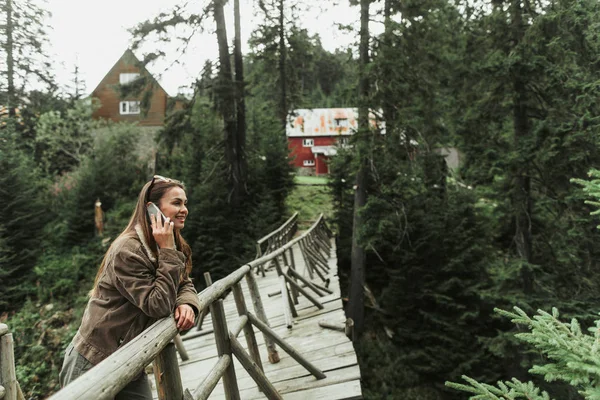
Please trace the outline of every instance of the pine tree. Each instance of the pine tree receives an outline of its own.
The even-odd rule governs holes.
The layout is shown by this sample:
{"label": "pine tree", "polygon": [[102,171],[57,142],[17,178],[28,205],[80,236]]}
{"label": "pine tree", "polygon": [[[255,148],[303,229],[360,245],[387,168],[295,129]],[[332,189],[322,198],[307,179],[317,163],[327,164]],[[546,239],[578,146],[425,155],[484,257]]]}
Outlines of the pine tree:
{"label": "pine tree", "polygon": [[1,75],[5,77],[6,86],[1,88],[6,96],[1,100],[7,106],[10,117],[16,117],[16,108],[22,106],[27,82],[31,82],[33,78],[45,83],[52,90],[56,89],[51,74],[51,65],[46,55],[46,48],[48,41],[46,32],[47,28],[46,21],[49,13],[30,0],[6,0],[0,8],[0,17],[3,23],[0,24],[0,58],[4,60],[3,67],[0,71]]}
{"label": "pine tree", "polygon": [[46,183],[34,163],[31,155],[19,149],[16,129],[13,121],[9,121],[8,126],[0,130],[0,168],[3,172],[0,176],[0,184],[2,188],[0,192],[0,219],[0,309],[10,309],[18,307],[26,295],[33,291],[32,270],[41,250],[39,244],[44,224],[48,219],[48,207],[45,203]]}

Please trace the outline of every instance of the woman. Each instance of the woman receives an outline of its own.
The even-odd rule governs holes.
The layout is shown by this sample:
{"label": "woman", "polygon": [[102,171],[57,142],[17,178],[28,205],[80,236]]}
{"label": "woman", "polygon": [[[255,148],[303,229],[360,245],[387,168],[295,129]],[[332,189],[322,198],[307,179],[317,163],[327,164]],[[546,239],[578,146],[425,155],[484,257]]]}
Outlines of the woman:
{"label": "woman", "polygon": [[[173,311],[178,330],[186,330],[192,327],[199,308],[197,293],[189,277],[191,270],[191,248],[179,233],[184,226],[188,211],[186,206],[187,200],[183,183],[157,175],[141,189],[136,207],[127,227],[110,246],[99,268],[80,327],[73,340],[67,349],[60,376],[61,386],[65,386],[134,338],[158,319],[169,316]],[[119,393],[115,399],[153,399],[146,374],[142,372]],[[147,213],[147,206],[151,203],[157,204],[166,219]]]}

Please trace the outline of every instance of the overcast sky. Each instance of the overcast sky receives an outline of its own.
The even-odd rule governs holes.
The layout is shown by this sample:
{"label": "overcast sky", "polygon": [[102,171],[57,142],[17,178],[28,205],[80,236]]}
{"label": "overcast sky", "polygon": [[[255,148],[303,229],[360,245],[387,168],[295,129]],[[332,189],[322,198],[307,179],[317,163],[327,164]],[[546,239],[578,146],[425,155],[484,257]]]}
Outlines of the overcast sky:
{"label": "overcast sky", "polygon": [[[90,93],[129,46],[131,37],[127,30],[142,21],[153,18],[162,11],[169,11],[174,5],[183,3],[183,0],[47,0],[46,8],[53,14],[49,23],[52,28],[50,32],[51,55],[57,66],[56,75],[59,84],[66,85],[72,78],[75,65],[79,65],[80,77],[86,83],[86,93]],[[169,94],[176,95],[180,86],[189,86],[198,75],[206,59],[216,59],[218,55],[216,38],[212,31],[215,23],[210,19],[207,27],[210,31],[197,37],[185,56],[176,55],[175,46],[161,48],[168,52],[167,58],[149,68]],[[306,13],[302,13],[302,25],[312,33],[319,33],[325,48],[332,51],[339,47],[346,47],[355,42],[356,36],[338,31],[337,24],[356,24],[359,18],[359,9],[348,5],[348,0],[339,0],[340,5],[334,5],[332,0],[303,0],[312,5]],[[254,0],[240,0],[242,11],[242,39],[245,47],[244,52],[248,50],[246,43],[250,33],[256,24],[253,8]],[[228,8],[225,12],[229,18],[228,25],[228,37],[231,41],[233,33],[232,9]],[[181,63],[165,71],[166,67],[177,60]],[[208,0],[194,0],[200,5]]]}

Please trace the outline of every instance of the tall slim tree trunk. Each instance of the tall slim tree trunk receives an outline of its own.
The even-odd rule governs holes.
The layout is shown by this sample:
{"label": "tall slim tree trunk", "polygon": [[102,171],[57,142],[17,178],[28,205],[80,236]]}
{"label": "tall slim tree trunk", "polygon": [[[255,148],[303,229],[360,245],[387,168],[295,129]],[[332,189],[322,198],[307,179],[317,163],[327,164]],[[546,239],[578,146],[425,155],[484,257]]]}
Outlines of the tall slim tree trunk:
{"label": "tall slim tree trunk", "polygon": [[[518,157],[517,164],[513,169],[514,173],[513,178],[514,183],[513,192],[513,207],[515,215],[515,242],[518,256],[528,263],[532,263],[532,248],[531,215],[532,209],[531,186],[528,163],[529,155]],[[515,151],[520,152],[525,151],[527,141],[529,134],[530,126],[527,111],[527,95],[525,83],[521,67],[517,65],[513,74],[513,115]],[[523,12],[520,0],[511,0],[511,26],[513,42],[513,46],[517,47],[524,37]],[[533,276],[531,271],[525,267],[522,271],[524,293],[530,293],[533,289]]]}
{"label": "tall slim tree trunk", "polygon": [[9,117],[16,117],[16,96],[14,82],[14,63],[13,52],[14,48],[13,35],[13,31],[14,23],[12,13],[13,9],[12,0],[6,0],[6,50],[7,72],[7,105]]}
{"label": "tall slim tree trunk", "polygon": [[351,263],[351,275],[347,315],[354,320],[354,339],[358,339],[364,328],[364,293],[365,271],[365,254],[364,247],[358,242],[358,236],[364,225],[364,221],[360,213],[366,202],[367,171],[369,135],[369,109],[368,105],[369,85],[367,74],[367,68],[369,61],[369,8],[371,0],[361,0],[360,4],[361,10],[360,40],[359,51],[359,105],[358,128],[356,148],[360,163],[356,178],[356,183],[354,203]]}
{"label": "tall slim tree trunk", "polygon": [[239,177],[241,189],[246,191],[247,171],[247,163],[245,150],[246,136],[246,120],[245,97],[245,87],[244,76],[243,59],[241,47],[241,28],[239,0],[234,0],[234,21],[235,27],[234,50],[234,60],[237,106],[237,142],[236,151],[238,171],[237,173]]}
{"label": "tall slim tree trunk", "polygon": [[[384,31],[382,51],[383,68],[382,69],[382,78],[385,79],[390,76],[393,72],[391,69],[391,58],[389,55],[393,54],[392,45],[393,29],[391,16],[392,12],[391,7],[392,0],[384,0]],[[386,134],[392,138],[396,131],[395,127],[395,109],[393,104],[391,104],[389,99],[394,97],[385,95],[390,93],[391,89],[383,83],[383,104],[382,108],[385,122]],[[405,140],[408,146],[410,146],[409,141]]]}
{"label": "tall slim tree trunk", "polygon": [[235,90],[233,83],[231,63],[228,44],[226,26],[223,7],[226,0],[213,0],[213,8],[219,52],[219,85],[218,92],[220,96],[219,104],[224,120],[224,132],[225,154],[229,169],[228,173],[231,186],[230,191],[230,197],[229,201],[235,206],[239,204],[242,190],[243,183],[239,174],[240,169],[238,163],[237,151],[238,147],[237,128],[237,120]]}
{"label": "tall slim tree trunk", "polygon": [[278,31],[279,35],[279,64],[280,86],[280,92],[279,113],[284,135],[286,130],[288,109],[287,102],[287,80],[285,68],[286,64],[287,50],[285,40],[284,2],[285,0],[279,0],[279,27]]}

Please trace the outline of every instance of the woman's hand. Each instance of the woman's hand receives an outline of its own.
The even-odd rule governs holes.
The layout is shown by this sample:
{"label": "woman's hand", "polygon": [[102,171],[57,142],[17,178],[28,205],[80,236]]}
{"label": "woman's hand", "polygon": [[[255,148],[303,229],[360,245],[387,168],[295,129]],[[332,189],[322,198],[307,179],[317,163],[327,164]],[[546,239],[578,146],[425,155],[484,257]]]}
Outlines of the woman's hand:
{"label": "woman's hand", "polygon": [[178,330],[183,331],[187,330],[193,327],[195,319],[195,314],[193,308],[187,304],[182,304],[176,308],[175,313],[175,318],[177,325]]}
{"label": "woman's hand", "polygon": [[152,232],[154,238],[159,248],[164,248],[175,249],[175,244],[173,232],[174,223],[170,221],[167,217],[164,222],[161,218],[156,215],[151,215],[150,220],[151,220]]}

